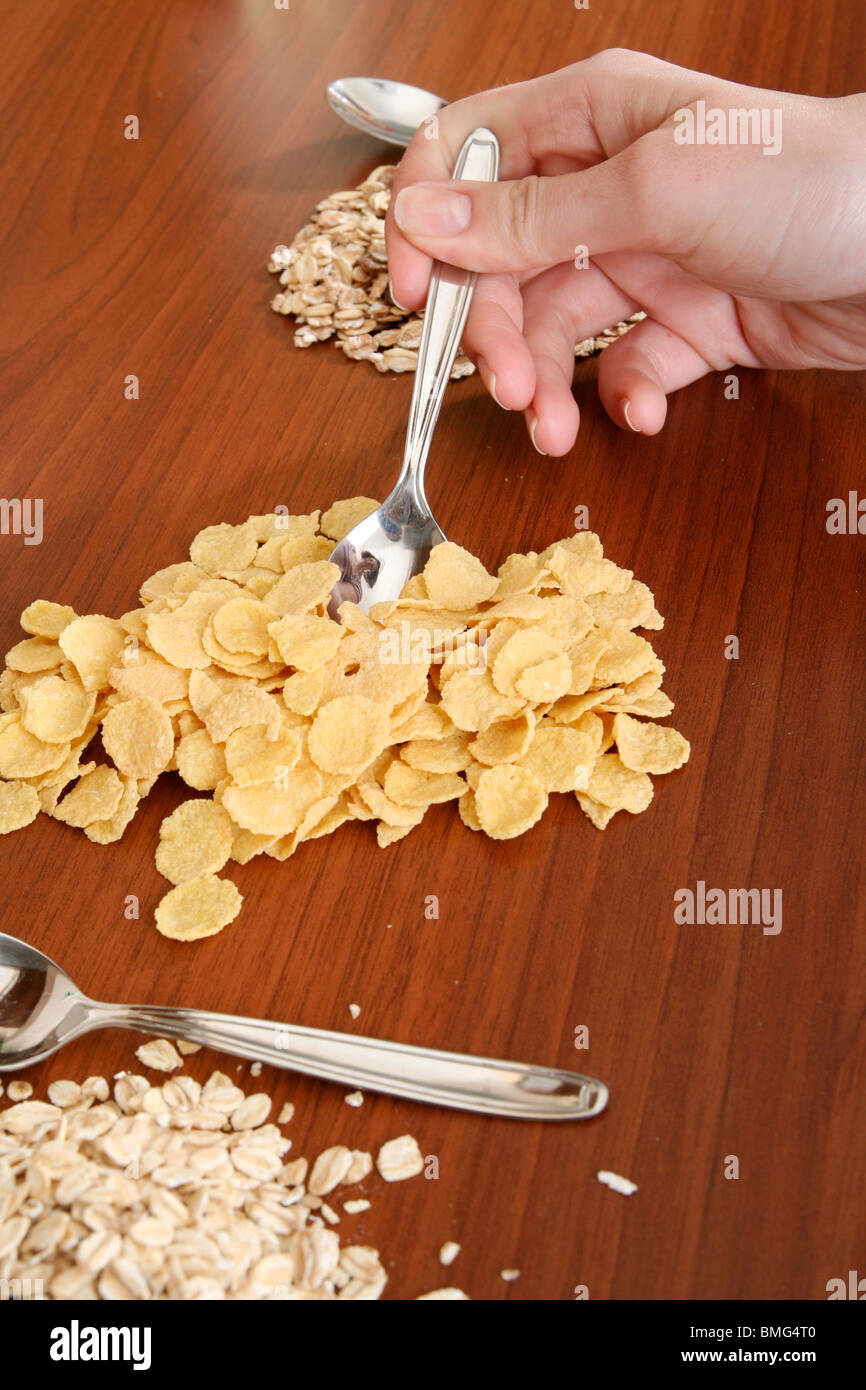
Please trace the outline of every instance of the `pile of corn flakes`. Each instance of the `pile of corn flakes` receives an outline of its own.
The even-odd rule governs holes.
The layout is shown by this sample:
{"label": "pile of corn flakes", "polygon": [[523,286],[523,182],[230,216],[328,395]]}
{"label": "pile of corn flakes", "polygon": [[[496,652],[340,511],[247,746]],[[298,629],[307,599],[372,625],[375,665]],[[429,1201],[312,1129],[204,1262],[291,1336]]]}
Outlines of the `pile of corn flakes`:
{"label": "pile of corn flakes", "polygon": [[[649,807],[655,776],[681,767],[691,751],[683,735],[658,722],[674,708],[661,686],[664,666],[638,628],[657,630],[663,625],[648,587],[605,557],[597,535],[581,531],[539,553],[511,554],[493,576],[475,556],[451,542],[440,543],[397,601],[375,604],[367,615],[352,601],[341,604],[338,623],[326,611],[339,569],[327,559],[337,542],[378,503],[355,497],[308,515],[274,514],[208,527],[191,542],[190,559],[154,573],[140,588],[141,605],[115,619],[39,599],[20,616],[27,637],[8,651],[0,691],[0,834],[23,828],[42,811],[104,845],[119,840],[159,775],[174,770],[195,794],[161,822],[156,867],[173,885],[156,908],[156,925],[165,936],[185,941],[215,934],[236,917],[243,900],[234,883],[218,875],[230,861],[241,864],[262,853],[283,861],[304,841],[329,834],[348,820],[375,820],[379,846],[391,845],[420,824],[430,805],[455,800],[464,825],[500,841],[522,835],[540,820],[552,793],[570,793],[599,830],[621,809],[635,815]],[[98,731],[107,761],[84,760]]]}

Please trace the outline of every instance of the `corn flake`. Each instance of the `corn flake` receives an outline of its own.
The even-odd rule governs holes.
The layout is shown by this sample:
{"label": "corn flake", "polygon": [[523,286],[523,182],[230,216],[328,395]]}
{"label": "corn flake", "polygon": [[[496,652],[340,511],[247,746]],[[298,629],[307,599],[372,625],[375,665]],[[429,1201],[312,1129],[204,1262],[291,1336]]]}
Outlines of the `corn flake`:
{"label": "corn flake", "polygon": [[380,705],[360,694],[334,698],[318,709],[309,732],[309,753],[314,763],[324,771],[334,773],[359,773],[373,761],[389,742],[390,722],[387,711]]}
{"label": "corn flake", "polygon": [[26,826],[34,820],[40,811],[40,802],[36,790],[28,784],[18,780],[0,781],[0,834],[8,834]]}
{"label": "corn flake", "polygon": [[55,818],[77,828],[84,828],[96,821],[104,820],[114,815],[119,808],[124,790],[124,783],[114,768],[103,765],[95,768],[81,777],[74,787],[61,801],[54,813]]}
{"label": "corn flake", "polygon": [[123,778],[123,793],[119,804],[114,814],[104,819],[94,821],[84,827],[84,833],[93,843],[104,844],[113,843],[121,839],[127,827],[135,815],[141,799],[136,778]]}
{"label": "corn flake", "polygon": [[409,742],[401,749],[401,757],[410,766],[421,771],[440,772],[458,772],[463,770],[471,763],[473,755],[469,749],[469,735],[462,731],[456,730],[444,738],[418,739]]}
{"label": "corn flake", "polygon": [[463,824],[469,829],[478,832],[483,830],[478,816],[474,790],[470,789],[458,800],[458,813]]}
{"label": "corn flake", "polygon": [[513,719],[504,720],[490,726],[488,730],[474,738],[470,745],[472,756],[482,764],[490,766],[520,761],[532,742],[537,720],[532,710],[525,710]]}
{"label": "corn flake", "polygon": [[604,830],[617,812],[618,808],[607,807],[596,801],[584,792],[576,791],[575,795],[578,802],[587,817],[597,829]]}
{"label": "corn flake", "polygon": [[690,746],[686,739],[674,729],[651,722],[641,722],[627,714],[617,713],[613,723],[613,735],[619,755],[624,765],[632,771],[647,773],[664,774],[679,768],[687,761],[690,753]]}
{"label": "corn flake", "polygon": [[174,667],[190,670],[204,670],[211,665],[210,655],[204,650],[203,637],[212,614],[222,603],[221,595],[204,591],[190,594],[179,607],[149,614],[146,620],[147,641],[152,649]]}
{"label": "corn flake", "polygon": [[162,706],[148,697],[136,697],[112,707],[102,721],[102,740],[106,751],[121,773],[138,778],[156,777],[167,768],[174,749],[174,732],[170,717]]}
{"label": "corn flake", "polygon": [[389,767],[384,780],[384,791],[389,798],[398,804],[414,806],[425,806],[458,798],[466,792],[466,783],[457,773],[443,773],[422,771],[409,766],[398,759]]}
{"label": "corn flake", "polygon": [[220,696],[206,710],[203,717],[208,733],[215,743],[225,743],[231,734],[239,729],[264,724],[269,736],[276,737],[282,725],[280,706],[274,696],[262,690],[251,682],[235,687]]}
{"label": "corn flake", "polygon": [[325,536],[297,536],[281,542],[279,553],[279,563],[281,571],[286,572],[298,564],[325,560],[327,561],[334,547],[331,539]]}
{"label": "corn flake", "polygon": [[[531,697],[521,697],[516,685],[519,678],[529,669],[549,660],[563,655],[562,644],[541,627],[530,625],[518,629],[505,643],[494,659],[491,672],[494,685],[501,694],[519,699],[531,699]],[[570,666],[568,672],[570,678]]]}
{"label": "corn flake", "polygon": [[322,514],[319,526],[323,536],[330,538],[335,542],[342,540],[354,526],[377,510],[381,504],[376,500],[360,496],[338,501]]}
{"label": "corn flake", "polygon": [[445,684],[442,691],[442,705],[456,727],[468,732],[484,732],[496,721],[513,718],[522,710],[520,697],[503,694],[495,686],[488,669],[477,671],[457,671]]}
{"label": "corn flake", "polygon": [[255,725],[234,731],[225,742],[225,769],[237,786],[250,786],[273,781],[298,763],[302,749],[302,734],[300,728],[283,726],[276,738],[268,738],[265,725]]}
{"label": "corn flake", "polygon": [[303,614],[328,601],[332,590],[340,575],[339,567],[327,561],[315,561],[297,565],[282,577],[267,593],[266,602],[275,614],[282,616],[288,613]]}
{"label": "corn flake", "polygon": [[320,512],[317,510],[309,514],[291,515],[284,511],[262,515],[255,515],[248,518],[247,525],[252,528],[258,542],[265,542],[274,537],[283,539],[303,535],[315,535],[319,522]]}
{"label": "corn flake", "polygon": [[630,629],[645,625],[654,612],[654,601],[652,593],[646,585],[634,579],[623,593],[594,593],[588,597],[587,602],[597,622],[617,624]]}
{"label": "corn flake", "polygon": [[381,848],[386,848],[391,844],[404,838],[414,827],[410,825],[402,826],[391,826],[381,820],[376,827],[377,845]]}
{"label": "corn flake", "polygon": [[55,675],[48,675],[21,690],[20,695],[22,727],[42,742],[67,744],[82,735],[90,723],[96,704],[96,694],[86,691],[77,680],[67,680]]}
{"label": "corn flake", "polygon": [[35,636],[56,640],[64,629],[77,616],[73,608],[43,599],[34,601],[21,613],[20,624],[23,630]]}
{"label": "corn flake", "polygon": [[0,731],[0,778],[11,780],[22,778],[35,778],[60,768],[69,754],[69,744],[44,743],[26,730],[21,722],[20,714],[15,713]]}
{"label": "corn flake", "polygon": [[273,621],[273,610],[264,603],[252,597],[238,597],[229,600],[214,613],[212,618],[213,634],[224,649],[233,654],[251,654],[255,656],[266,656],[269,645],[268,624]]}
{"label": "corn flake", "polygon": [[139,646],[138,650],[109,672],[109,679],[115,690],[126,700],[143,695],[163,704],[188,698],[189,686],[189,672],[185,669],[176,667],[145,647]]}
{"label": "corn flake", "polygon": [[228,570],[239,570],[251,564],[256,554],[257,544],[255,528],[248,522],[241,525],[220,524],[203,529],[194,539],[190,548],[190,557],[193,563],[207,574],[213,576],[221,576]]}
{"label": "corn flake", "polygon": [[516,693],[533,705],[555,702],[569,691],[572,675],[571,665],[565,653],[545,659],[535,665],[525,668],[517,677],[514,683]]}
{"label": "corn flake", "polygon": [[475,792],[475,809],[480,827],[490,837],[496,839],[509,839],[523,834],[541,818],[548,803],[548,797],[543,785],[533,773],[525,768],[509,764],[502,764],[482,770]]}
{"label": "corn flake", "polygon": [[518,765],[533,773],[547,792],[566,792],[586,789],[597,757],[595,742],[589,733],[580,733],[572,727],[550,723],[544,719],[537,727],[529,749]]}
{"label": "corn flake", "polygon": [[208,799],[192,799],[182,803],[161,823],[159,845],[156,852],[156,866],[159,872],[176,885],[206,875],[216,874],[228,861],[233,848],[233,828],[231,819],[223,807]]}
{"label": "corn flake", "polygon": [[147,603],[155,599],[161,598],[179,591],[177,587],[183,580],[188,580],[192,588],[205,577],[203,570],[188,560],[162,568],[146,579],[140,587],[139,592],[142,602]]}
{"label": "corn flake", "polygon": [[499,568],[497,572],[499,583],[496,593],[499,599],[510,595],[533,592],[546,576],[546,571],[537,554],[531,552],[525,555],[517,553],[510,555]]}
{"label": "corn flake", "polygon": [[226,757],[223,747],[214,743],[206,729],[196,729],[182,735],[177,744],[175,752],[176,768],[184,782],[190,787],[197,790],[213,790],[227,774]]}
{"label": "corn flake", "polygon": [[317,671],[335,656],[343,635],[342,627],[327,618],[306,614],[287,614],[275,622],[271,611],[271,621],[268,631],[282,663],[299,671],[310,673]]}
{"label": "corn flake", "polygon": [[60,665],[64,654],[58,642],[41,637],[32,637],[20,641],[7,652],[6,658],[7,668],[12,671],[30,674],[50,671]]}
{"label": "corn flake", "polygon": [[[378,819],[390,826],[416,825],[424,815],[424,807],[412,807],[392,801],[378,783],[372,778],[358,782],[358,795],[370,814],[370,818]],[[355,818],[367,819],[362,814]]]}
{"label": "corn flake", "polygon": [[562,593],[582,598],[599,593],[623,593],[628,589],[633,577],[632,571],[620,569],[608,559],[594,557],[588,558],[577,550],[560,544],[546,560],[547,567],[558,582]]}
{"label": "corn flake", "polygon": [[478,558],[456,544],[447,541],[434,546],[423,572],[426,589],[430,599],[444,609],[460,610],[471,609],[491,598],[498,588],[499,580],[490,575]]}
{"label": "corn flake", "polygon": [[277,781],[242,788],[231,783],[222,792],[222,804],[236,825],[259,835],[281,836],[294,834],[312,806],[321,798],[323,786],[321,774],[308,764],[298,764]]}
{"label": "corn flake", "polygon": [[312,716],[321,702],[324,683],[324,669],[311,672],[298,671],[287,677],[282,689],[283,701],[290,712],[303,716]]}
{"label": "corn flake", "polygon": [[599,627],[600,634],[606,642],[606,648],[597,661],[593,676],[593,683],[597,686],[631,682],[652,670],[657,659],[649,642],[637,634],[613,624],[604,624]]}
{"label": "corn flake", "polygon": [[86,691],[93,691],[101,689],[108,685],[109,671],[118,663],[127,635],[118,622],[102,615],[94,614],[75,618],[63,628],[58,639],[59,646],[63,654],[74,666]]}
{"label": "corn flake", "polygon": [[653,795],[653,785],[649,776],[642,772],[635,772],[625,766],[617,753],[604,753],[596,761],[586,791],[593,800],[613,809],[624,809],[635,815],[647,809]]}
{"label": "corn flake", "polygon": [[214,935],[235,919],[240,911],[243,899],[234,882],[212,875],[206,875],[185,882],[171,889],[161,900],[155,909],[155,923],[162,935],[177,941],[191,941]]}

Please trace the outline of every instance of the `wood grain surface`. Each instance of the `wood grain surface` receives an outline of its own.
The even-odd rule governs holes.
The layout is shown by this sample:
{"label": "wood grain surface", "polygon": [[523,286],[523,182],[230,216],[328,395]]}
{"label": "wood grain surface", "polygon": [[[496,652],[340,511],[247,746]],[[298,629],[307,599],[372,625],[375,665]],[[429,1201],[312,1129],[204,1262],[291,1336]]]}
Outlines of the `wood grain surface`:
{"label": "wood grain surface", "polygon": [[[674,398],[661,436],[630,438],[601,411],[591,362],[575,371],[583,422],[573,454],[555,462],[535,455],[520,417],[500,411],[473,378],[450,387],[431,455],[427,493],[445,532],[495,565],[512,549],[540,548],[568,533],[581,503],[611,556],[651,586],[667,623],[657,638],[678,725],[693,742],[689,766],[659,783],[651,810],[597,833],[570,798],[558,797],[533,833],[506,844],[469,833],[450,806],[434,808],[417,834],[383,852],[366,824],[310,844],[284,865],[262,858],[230,872],[247,899],[239,921],[214,940],[183,946],[156,934],[151,910],[166,886],[152,863],[158,824],[184,794],[176,775],[164,776],[120,843],[103,849],[47,817],[0,844],[2,927],[62,961],[97,998],[198,1006],[586,1070],[609,1083],[609,1110],[589,1124],[545,1125],[472,1117],[370,1095],[360,1111],[343,1104],[344,1089],[265,1069],[260,1086],[296,1103],[292,1152],[313,1155],[334,1141],[368,1149],[409,1130],[439,1163],[438,1180],[365,1184],[373,1209],[342,1224],[342,1237],[378,1245],[390,1274],[386,1298],[408,1299],[451,1282],[475,1299],[568,1300],[584,1284],[591,1299],[824,1298],[827,1280],[865,1267],[863,974],[865,539],[826,533],[826,501],[865,487],[862,374],[741,372],[738,402],[713,375]],[[293,0],[285,12],[266,0],[44,2],[3,7],[2,26],[2,455],[2,495],[45,499],[42,545],[0,535],[0,642],[15,643],[19,610],[38,595],[118,616],[153,569],[183,558],[197,529],[286,505],[298,513],[356,493],[385,496],[399,460],[412,379],[381,375],[325,346],[295,351],[288,322],[269,312],[268,252],[293,236],[317,200],[393,157],[386,147],[339,124],[323,100],[328,80],[361,72],[413,81],[449,97],[543,72],[616,44],[750,83],[833,96],[864,87],[866,12],[857,0],[596,1],[580,12],[564,0]],[[697,885],[782,890],[783,927],[676,925],[674,893]],[[40,1094],[52,1078],[135,1068],[133,1034],[86,1038],[28,1075]],[[599,1185],[596,1170],[613,1169],[640,1184],[629,1200]],[[187,1068],[197,1076],[235,1061],[201,1053]],[[437,1260],[446,1238],[464,1246],[449,1272]],[[141,920],[124,919],[124,898],[139,895]],[[140,400],[124,399],[126,375],[140,377]],[[126,115],[139,116],[140,139],[123,139]],[[577,1026],[589,1028],[589,1050],[574,1048]],[[725,1179],[727,1155],[739,1157],[739,1179]],[[424,918],[429,894],[439,898],[439,920]],[[730,634],[739,637],[739,660],[723,655]]]}

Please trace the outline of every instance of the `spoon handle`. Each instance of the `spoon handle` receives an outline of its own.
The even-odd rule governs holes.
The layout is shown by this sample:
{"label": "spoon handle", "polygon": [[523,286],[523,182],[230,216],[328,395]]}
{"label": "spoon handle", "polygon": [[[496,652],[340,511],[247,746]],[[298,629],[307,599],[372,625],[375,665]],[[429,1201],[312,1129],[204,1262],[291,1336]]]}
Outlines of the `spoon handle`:
{"label": "spoon handle", "polygon": [[120,1027],[197,1042],[248,1058],[358,1088],[479,1113],[527,1119],[576,1119],[594,1116],[606,1107],[608,1092],[603,1083],[587,1076],[562,1070],[441,1051],[364,1037],[196,1010],[87,1003],[91,1011],[90,1027]]}
{"label": "spoon handle", "polygon": [[[425,308],[422,333],[412,395],[403,465],[398,485],[410,487],[416,500],[425,503],[424,470],[433,432],[468,313],[477,274],[434,261]],[[465,141],[454,166],[453,179],[488,183],[497,180],[499,166],[499,146],[496,135],[480,126]]]}

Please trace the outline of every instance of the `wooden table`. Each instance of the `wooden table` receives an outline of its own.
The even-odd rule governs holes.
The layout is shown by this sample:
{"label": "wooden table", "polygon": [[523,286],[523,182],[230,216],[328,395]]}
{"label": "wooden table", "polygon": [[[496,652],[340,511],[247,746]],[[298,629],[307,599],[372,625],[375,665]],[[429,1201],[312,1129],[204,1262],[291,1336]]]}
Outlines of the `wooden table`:
{"label": "wooden table", "polygon": [[[165,886],[152,861],[158,823],[183,794],[175,776],[164,777],[120,844],[102,849],[47,817],[2,843],[2,926],[55,955],[95,996],[200,1006],[588,1070],[610,1084],[609,1110],[590,1124],[546,1125],[477,1118],[369,1096],[360,1112],[345,1106],[342,1088],[266,1071],[260,1083],[296,1103],[295,1154],[341,1141],[368,1148],[409,1130],[438,1162],[438,1180],[368,1184],[374,1206],[340,1232],[379,1246],[391,1275],[386,1297],[407,1299],[449,1282],[479,1299],[603,1299],[824,1298],[827,1280],[864,1266],[864,1071],[862,926],[864,914],[864,538],[826,533],[826,501],[865,487],[862,374],[741,372],[737,403],[713,375],[674,398],[661,436],[632,439],[603,414],[586,364],[574,387],[584,414],[578,445],[564,461],[539,460],[518,417],[500,412],[473,379],[454,386],[439,426],[428,490],[444,529],[495,565],[511,549],[539,548],[572,530],[575,505],[585,504],[608,553],[651,585],[668,623],[656,640],[693,758],[641,817],[619,816],[602,835],[562,796],[528,837],[501,844],[467,833],[450,806],[431,812],[422,831],[382,853],[364,824],[311,844],[282,866],[263,857],[231,872],[247,899],[241,920],[217,939],[184,948],[157,936],[150,915]],[[17,613],[37,595],[116,615],[133,605],[143,576],[182,557],[199,527],[284,505],[301,512],[353,493],[385,495],[399,455],[411,382],[347,360],[327,346],[296,352],[286,322],[270,312],[266,257],[329,191],[354,185],[390,151],[336,122],[323,101],[326,81],[355,72],[398,76],[450,96],[535,74],[617,44],[752,83],[834,96],[864,86],[865,11],[852,0],[820,3],[593,0],[590,9],[481,0],[314,0],[127,4],[48,0],[4,13],[3,127],[10,151],[3,206],[3,495],[45,499],[42,545],[0,536],[3,649],[18,640]],[[676,925],[673,894],[696,884],[782,890],[784,927]],[[132,1035],[85,1039],[30,1075],[40,1095],[49,1079],[135,1067]],[[599,1168],[627,1174],[641,1189],[627,1200],[597,1183]],[[451,1271],[436,1258],[446,1238],[464,1246]],[[197,1076],[231,1060],[203,1054],[188,1067]],[[137,894],[142,919],[125,920],[124,899]],[[128,375],[139,376],[140,399],[124,399]],[[140,139],[123,138],[129,114],[140,119]],[[739,660],[725,659],[726,636],[739,637]],[[427,895],[438,897],[439,920],[424,917]],[[579,1025],[589,1028],[589,1050],[573,1046]]]}

